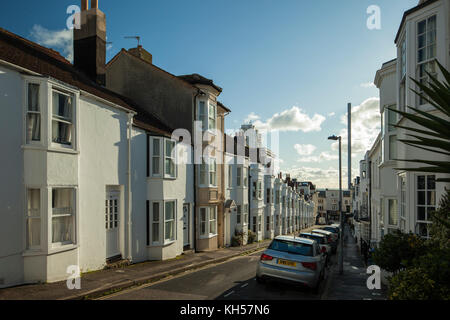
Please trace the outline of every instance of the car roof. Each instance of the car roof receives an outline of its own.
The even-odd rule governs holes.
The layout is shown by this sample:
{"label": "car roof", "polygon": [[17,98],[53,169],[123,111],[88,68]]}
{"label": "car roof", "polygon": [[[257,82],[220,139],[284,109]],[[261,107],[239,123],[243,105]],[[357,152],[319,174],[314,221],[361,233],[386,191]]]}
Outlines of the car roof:
{"label": "car roof", "polygon": [[299,235],[308,235],[318,237],[325,237],[325,235],[323,234],[316,234],[308,233],[304,232],[306,233],[302,233]]}
{"label": "car roof", "polygon": [[313,245],[311,244],[313,244],[315,240],[313,240],[305,238],[289,236],[278,236],[273,240],[284,240],[296,242],[307,244]]}
{"label": "car roof", "polygon": [[331,234],[331,232],[325,230],[319,229],[313,229],[312,232],[314,232],[314,231],[326,234],[329,234],[327,233]]}

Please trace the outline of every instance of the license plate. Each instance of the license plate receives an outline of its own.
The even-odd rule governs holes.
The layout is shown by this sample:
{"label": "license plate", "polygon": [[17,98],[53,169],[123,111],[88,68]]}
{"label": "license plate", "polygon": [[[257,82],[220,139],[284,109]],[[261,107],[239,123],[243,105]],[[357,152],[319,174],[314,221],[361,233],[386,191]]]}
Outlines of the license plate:
{"label": "license plate", "polygon": [[280,259],[278,259],[278,264],[287,266],[296,267],[296,262]]}

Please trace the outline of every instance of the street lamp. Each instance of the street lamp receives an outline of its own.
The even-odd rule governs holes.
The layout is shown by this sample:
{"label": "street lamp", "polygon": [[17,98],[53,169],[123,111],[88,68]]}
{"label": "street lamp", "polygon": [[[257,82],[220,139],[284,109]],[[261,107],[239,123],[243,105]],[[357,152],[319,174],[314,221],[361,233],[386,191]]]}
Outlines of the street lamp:
{"label": "street lamp", "polygon": [[334,135],[327,138],[330,140],[339,141],[339,202],[340,224],[341,233],[340,240],[340,246],[339,267],[339,274],[343,274],[343,248],[344,234],[343,236],[344,230],[344,222],[342,210],[342,176],[341,178],[342,173],[341,152],[341,136],[338,136]]}

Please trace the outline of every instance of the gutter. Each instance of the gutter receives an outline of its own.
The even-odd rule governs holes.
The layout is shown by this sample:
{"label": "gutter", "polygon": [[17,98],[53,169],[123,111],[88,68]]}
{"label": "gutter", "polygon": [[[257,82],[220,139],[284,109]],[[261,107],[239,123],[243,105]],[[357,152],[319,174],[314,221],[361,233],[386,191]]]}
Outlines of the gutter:
{"label": "gutter", "polygon": [[193,247],[195,253],[197,253],[197,225],[198,227],[197,220],[197,166],[195,163],[195,134],[193,134],[195,129],[195,127],[194,123],[196,119],[197,113],[196,114],[197,106],[197,100],[198,96],[203,92],[198,88],[197,87],[197,92],[194,97],[193,119],[192,123],[193,125],[191,135],[192,133],[194,138],[193,149],[193,162],[194,184],[194,196],[193,219],[194,230],[193,237]]}
{"label": "gutter", "polygon": [[131,200],[132,202],[131,181],[131,150],[132,128],[133,119],[134,115],[132,113],[128,113],[128,133],[127,146],[128,144],[127,151],[127,199],[127,214],[128,220],[127,224],[128,230],[128,246],[127,254],[128,252],[127,259],[132,263],[132,220],[131,215],[132,207]]}

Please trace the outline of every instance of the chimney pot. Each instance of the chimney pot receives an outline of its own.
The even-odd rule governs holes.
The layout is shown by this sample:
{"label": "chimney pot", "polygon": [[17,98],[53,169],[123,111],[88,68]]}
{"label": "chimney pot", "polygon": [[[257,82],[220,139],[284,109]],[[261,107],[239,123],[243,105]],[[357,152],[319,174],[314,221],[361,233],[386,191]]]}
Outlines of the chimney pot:
{"label": "chimney pot", "polygon": [[91,0],[91,9],[98,9],[98,0]]}
{"label": "chimney pot", "polygon": [[88,10],[88,4],[89,0],[81,0],[81,11],[85,11]]}

